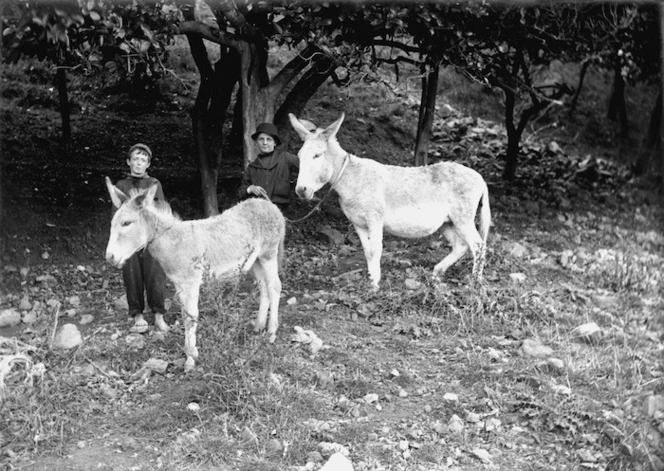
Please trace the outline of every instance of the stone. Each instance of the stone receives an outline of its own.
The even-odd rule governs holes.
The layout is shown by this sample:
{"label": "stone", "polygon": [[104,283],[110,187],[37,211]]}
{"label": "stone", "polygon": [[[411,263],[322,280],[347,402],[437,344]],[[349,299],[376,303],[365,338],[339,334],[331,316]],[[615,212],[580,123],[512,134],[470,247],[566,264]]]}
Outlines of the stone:
{"label": "stone", "polygon": [[164,360],[153,358],[151,358],[145,362],[143,366],[144,367],[150,370],[161,374],[165,373],[168,367],[168,362]]}
{"label": "stone", "polygon": [[37,314],[35,310],[30,310],[32,311],[26,312],[22,315],[21,321],[25,324],[31,324],[37,321]]}
{"label": "stone", "polygon": [[19,311],[13,308],[9,308],[2,311],[0,311],[0,328],[7,327],[13,327],[17,325],[21,322],[21,315]]}
{"label": "stone", "polygon": [[337,452],[332,455],[319,471],[355,471],[351,461],[342,452]]}
{"label": "stone", "polygon": [[448,422],[447,426],[448,430],[452,433],[460,433],[465,427],[463,420],[457,415],[455,414],[453,415],[452,415]]}
{"label": "stone", "polygon": [[528,357],[541,358],[545,358],[550,356],[554,353],[552,348],[542,344],[538,339],[524,339],[520,350],[522,354]]}
{"label": "stone", "polygon": [[664,395],[652,395],[645,399],[643,408],[646,415],[650,418],[654,418],[657,412],[664,411]]}
{"label": "stone", "polygon": [[58,349],[64,349],[66,350],[74,348],[82,343],[82,338],[79,329],[73,324],[64,324],[56,333],[53,344],[53,348]]}
{"label": "stone", "polygon": [[245,426],[241,432],[240,439],[243,445],[258,445],[258,438],[254,432],[250,428]]}
{"label": "stone", "polygon": [[29,300],[27,296],[24,296],[21,300],[19,304],[19,310],[24,311],[28,311],[32,309],[32,304]]}
{"label": "stone", "polygon": [[282,454],[284,448],[282,442],[276,438],[272,438],[268,443],[266,447],[266,451],[268,455],[275,456]]}
{"label": "stone", "polygon": [[510,281],[514,284],[521,284],[525,282],[527,278],[527,276],[523,273],[510,273],[509,275]]}
{"label": "stone", "polygon": [[90,314],[86,314],[82,316],[80,322],[81,325],[86,325],[92,323],[94,320],[94,316]]}
{"label": "stone", "polygon": [[575,337],[586,339],[596,338],[601,336],[602,332],[599,326],[594,322],[590,322],[585,324],[580,325],[571,330],[571,334]]}

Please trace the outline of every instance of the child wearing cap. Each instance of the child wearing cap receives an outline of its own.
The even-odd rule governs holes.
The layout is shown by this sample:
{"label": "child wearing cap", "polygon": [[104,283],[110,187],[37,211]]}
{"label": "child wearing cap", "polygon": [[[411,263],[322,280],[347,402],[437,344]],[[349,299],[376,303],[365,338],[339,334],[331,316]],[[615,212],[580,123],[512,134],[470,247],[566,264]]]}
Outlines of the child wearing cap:
{"label": "child wearing cap", "polygon": [[[136,333],[144,333],[149,329],[143,315],[145,300],[143,292],[147,293],[147,302],[155,317],[155,324],[162,330],[169,330],[163,318],[166,311],[164,302],[166,277],[162,268],[146,249],[133,255],[121,269],[127,297],[129,316],[133,318],[134,324],[129,331]],[[137,143],[129,148],[126,161],[130,171],[126,177],[116,183],[116,187],[121,190],[128,196],[132,190],[145,190],[157,183],[156,201],[165,201],[162,186],[158,179],[148,176],[147,169],[151,166],[152,153],[148,145]]]}
{"label": "child wearing cap", "polygon": [[297,157],[278,147],[281,143],[276,126],[271,123],[262,123],[257,126],[256,132],[250,137],[256,142],[259,152],[257,158],[250,162],[244,172],[241,184],[238,190],[238,196],[239,200],[257,196],[267,198],[279,207],[283,213],[289,205],[291,196],[291,183],[295,178],[300,165]]}

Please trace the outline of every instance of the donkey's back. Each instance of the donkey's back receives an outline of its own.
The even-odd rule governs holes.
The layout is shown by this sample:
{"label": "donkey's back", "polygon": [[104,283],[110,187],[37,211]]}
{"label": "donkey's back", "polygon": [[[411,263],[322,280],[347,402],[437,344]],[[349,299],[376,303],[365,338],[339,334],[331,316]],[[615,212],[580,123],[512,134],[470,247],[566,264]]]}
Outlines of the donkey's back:
{"label": "donkey's back", "polygon": [[217,216],[204,220],[205,224],[197,226],[195,230],[200,236],[195,239],[201,243],[194,250],[213,275],[219,276],[230,275],[238,271],[246,272],[252,267],[257,259],[280,259],[285,233],[285,220],[280,210],[273,204],[265,199],[251,198],[232,207]]}

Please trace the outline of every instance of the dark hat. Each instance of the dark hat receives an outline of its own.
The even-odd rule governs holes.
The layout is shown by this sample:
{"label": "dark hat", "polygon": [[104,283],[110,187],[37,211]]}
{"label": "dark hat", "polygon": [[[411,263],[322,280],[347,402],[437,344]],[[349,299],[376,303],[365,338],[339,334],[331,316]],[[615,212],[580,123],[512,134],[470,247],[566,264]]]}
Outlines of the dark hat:
{"label": "dark hat", "polygon": [[127,153],[128,157],[130,157],[133,151],[134,151],[138,149],[142,150],[147,153],[150,159],[152,158],[152,153],[150,149],[147,145],[141,143],[137,143],[130,147],[130,148]]}
{"label": "dark hat", "polygon": [[257,126],[256,131],[251,137],[254,140],[256,140],[259,134],[264,133],[272,136],[275,141],[276,145],[280,145],[281,141],[279,137],[277,128],[274,124],[270,123],[262,123]]}

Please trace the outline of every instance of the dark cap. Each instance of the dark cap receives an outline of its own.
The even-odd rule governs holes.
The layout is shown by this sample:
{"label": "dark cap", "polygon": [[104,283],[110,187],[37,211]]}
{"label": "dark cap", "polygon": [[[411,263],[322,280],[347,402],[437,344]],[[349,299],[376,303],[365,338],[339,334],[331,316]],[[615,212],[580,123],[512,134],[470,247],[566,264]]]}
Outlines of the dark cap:
{"label": "dark cap", "polygon": [[147,145],[141,143],[137,143],[130,147],[127,154],[129,158],[131,156],[132,152],[138,149],[142,150],[147,153],[150,159],[152,158],[152,153],[150,149]]}
{"label": "dark cap", "polygon": [[277,128],[274,124],[270,123],[262,123],[257,126],[256,131],[251,137],[254,140],[256,140],[259,134],[264,133],[270,135],[275,141],[276,145],[280,145],[281,141],[279,137]]}

